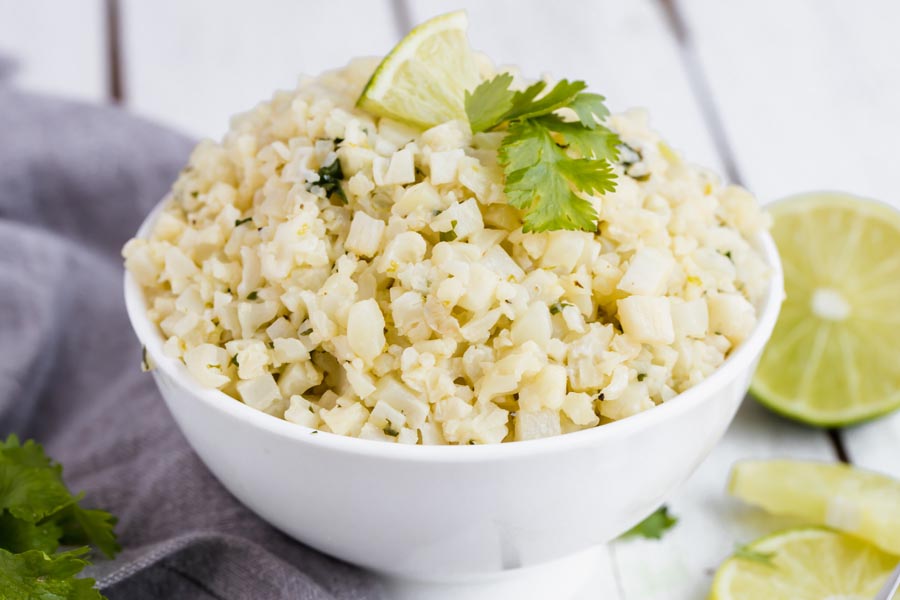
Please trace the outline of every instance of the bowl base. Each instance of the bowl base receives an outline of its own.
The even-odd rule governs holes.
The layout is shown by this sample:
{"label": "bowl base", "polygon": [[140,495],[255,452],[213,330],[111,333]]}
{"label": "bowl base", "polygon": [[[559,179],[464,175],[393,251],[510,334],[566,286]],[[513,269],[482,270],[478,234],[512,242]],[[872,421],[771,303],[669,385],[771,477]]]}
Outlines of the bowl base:
{"label": "bowl base", "polygon": [[557,600],[604,600],[600,590],[609,587],[599,580],[598,565],[602,564],[602,553],[606,551],[603,545],[541,565],[505,572],[495,577],[488,577],[460,582],[426,582],[406,580],[393,577],[384,577],[382,581],[385,592],[384,600],[546,600],[550,598]]}

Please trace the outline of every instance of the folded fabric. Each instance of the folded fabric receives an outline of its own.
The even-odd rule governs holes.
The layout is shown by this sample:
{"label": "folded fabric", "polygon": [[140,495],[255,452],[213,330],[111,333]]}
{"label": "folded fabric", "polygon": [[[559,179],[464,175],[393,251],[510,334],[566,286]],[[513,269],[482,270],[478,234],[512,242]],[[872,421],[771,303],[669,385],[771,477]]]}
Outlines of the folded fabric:
{"label": "folded fabric", "polygon": [[190,152],[192,141],[112,107],[97,107],[30,95],[0,84],[0,422],[0,434],[36,438],[65,468],[65,477],[73,491],[87,490],[86,504],[104,508],[120,518],[117,531],[125,551],[114,561],[99,560],[88,572],[111,600],[175,599],[284,600],[361,600],[380,597],[373,576],[301,545],[263,522],[224,490],[188,446],[168,412],[149,375],[139,370],[141,349],[127,322],[122,291],[121,245],[133,234],[148,211],[166,192]]}

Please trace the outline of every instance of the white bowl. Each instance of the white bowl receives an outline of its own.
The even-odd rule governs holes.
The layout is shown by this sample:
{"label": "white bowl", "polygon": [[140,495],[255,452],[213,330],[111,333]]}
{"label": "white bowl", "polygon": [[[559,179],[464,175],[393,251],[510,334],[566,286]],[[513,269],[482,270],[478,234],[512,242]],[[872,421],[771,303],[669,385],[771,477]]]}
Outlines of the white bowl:
{"label": "white bowl", "polygon": [[[174,418],[194,450],[225,487],[259,516],[289,535],[325,553],[400,580],[427,582],[395,586],[397,598],[476,598],[476,592],[435,594],[430,583],[480,582],[471,589],[489,589],[491,579],[513,580],[505,574],[541,572],[520,569],[574,556],[545,569],[555,570],[555,584],[553,597],[562,598],[560,579],[567,572],[582,572],[590,549],[613,539],[651,513],[693,472],[723,435],[745,394],[752,374],[776,321],[783,296],[782,267],[774,244],[768,233],[756,240],[773,273],[755,330],[708,379],[661,405],[634,416],[595,428],[545,439],[492,445],[452,446],[412,446],[357,439],[312,430],[259,412],[223,393],[197,385],[181,362],[164,356],[162,335],[148,317],[141,287],[126,274],[125,297],[131,324],[155,367],[152,374]],[[541,597],[536,582],[524,587],[534,593],[491,591],[486,598]],[[146,235],[159,207],[143,223],[138,235]]]}

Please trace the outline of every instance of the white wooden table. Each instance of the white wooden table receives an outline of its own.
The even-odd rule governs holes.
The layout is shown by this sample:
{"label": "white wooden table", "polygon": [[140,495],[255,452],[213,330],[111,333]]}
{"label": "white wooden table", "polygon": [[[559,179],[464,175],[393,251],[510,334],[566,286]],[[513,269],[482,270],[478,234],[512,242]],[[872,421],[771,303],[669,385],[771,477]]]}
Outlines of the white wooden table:
{"label": "white wooden table", "polygon": [[[516,63],[533,76],[545,72],[586,81],[608,97],[613,110],[638,105],[649,107],[656,127],[692,160],[712,167],[756,192],[764,202],[792,193],[817,189],[842,189],[900,205],[897,180],[900,137],[900,35],[900,4],[895,0],[760,0],[740,2],[736,0],[317,0],[0,0],[0,52],[20,63],[15,78],[22,87],[94,101],[117,101],[131,110],[197,136],[220,136],[230,115],[295,82],[297,75],[339,66],[356,54],[384,54],[414,22],[461,7],[469,11],[471,43],[501,63]],[[722,443],[670,503],[681,522],[661,542],[637,540],[612,544],[598,570],[605,598],[623,600],[698,600],[705,597],[714,567],[740,543],[783,525],[725,497],[726,473],[737,458],[782,456],[832,461],[840,459],[900,477],[900,414],[834,435],[792,424],[747,401]]]}

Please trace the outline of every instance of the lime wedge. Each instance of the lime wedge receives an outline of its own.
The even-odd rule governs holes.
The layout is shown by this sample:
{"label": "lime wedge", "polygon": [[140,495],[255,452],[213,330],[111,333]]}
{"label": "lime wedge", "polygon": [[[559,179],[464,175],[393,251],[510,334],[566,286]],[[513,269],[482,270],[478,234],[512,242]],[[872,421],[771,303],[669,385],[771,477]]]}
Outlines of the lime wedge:
{"label": "lime wedge", "polygon": [[710,596],[711,600],[871,600],[886,581],[898,559],[860,540],[840,533],[818,528],[800,528],[777,533],[754,542],[723,563],[717,571]]}
{"label": "lime wedge", "polygon": [[464,97],[466,90],[472,90],[482,81],[466,36],[467,22],[466,14],[460,11],[438,16],[416,27],[394,47],[377,68],[363,91],[356,105],[371,113],[426,128],[454,119],[465,119]]}
{"label": "lime wedge", "polygon": [[879,416],[900,407],[900,246],[900,213],[884,204],[839,193],[816,193],[788,198],[768,208],[775,220],[772,232],[784,266],[787,297],[772,336],[753,379],[750,392],[765,405],[786,416],[814,425],[829,427],[845,426]]}
{"label": "lime wedge", "polygon": [[813,524],[828,526],[861,538],[888,552],[900,556],[900,482],[886,476],[853,468],[847,465],[784,460],[742,461],[733,466],[728,492],[744,501],[760,507],[773,514],[798,517]]}

